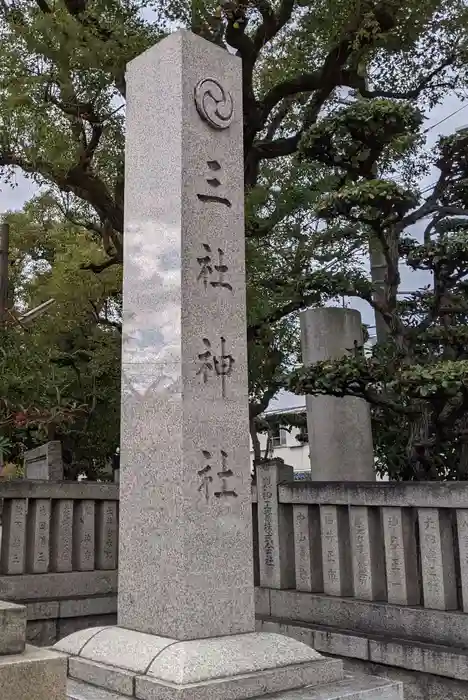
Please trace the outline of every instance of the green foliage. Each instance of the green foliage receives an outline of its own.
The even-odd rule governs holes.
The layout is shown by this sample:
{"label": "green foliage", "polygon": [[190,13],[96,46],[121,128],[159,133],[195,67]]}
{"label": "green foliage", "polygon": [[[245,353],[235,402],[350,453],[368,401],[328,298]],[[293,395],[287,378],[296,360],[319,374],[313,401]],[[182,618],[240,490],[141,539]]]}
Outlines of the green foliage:
{"label": "green foliage", "polygon": [[49,219],[46,224],[40,217],[47,208],[44,199],[30,204],[24,213],[11,215],[11,265],[16,309],[33,307],[49,298],[55,298],[55,304],[27,330],[12,321],[3,332],[0,357],[0,424],[12,447],[10,456],[20,462],[22,450],[31,448],[49,439],[62,440],[68,476],[73,478],[80,471],[95,479],[100,474],[119,443],[120,339],[119,331],[121,274],[118,268],[109,269],[97,276],[80,268],[86,261],[100,257],[99,247],[85,230],[78,236],[72,226]]}
{"label": "green foliage", "polygon": [[[304,138],[301,147],[301,158],[322,161],[329,188],[315,204],[315,214],[323,220],[326,233],[336,236],[342,231],[364,251],[370,247],[372,279],[379,280],[379,287],[349,284],[347,295],[360,297],[370,303],[385,321],[385,330],[371,356],[353,354],[341,360],[321,362],[295,372],[290,378],[290,386],[298,393],[356,396],[367,400],[372,406],[378,467],[393,478],[466,478],[468,474],[468,335],[466,331],[468,311],[468,259],[467,255],[468,205],[466,148],[468,141],[466,130],[439,141],[431,157],[441,174],[432,192],[424,200],[419,190],[418,168],[408,168],[408,157],[417,162],[421,121],[416,111],[384,101],[353,104],[316,124]],[[413,270],[431,272],[433,283],[401,299],[398,293],[400,288],[399,266],[403,260]],[[423,221],[425,228],[422,242],[412,235],[412,226]],[[333,280],[343,290],[342,279],[338,273]]]}
{"label": "green foliage", "polygon": [[[376,304],[376,285],[370,279],[362,257],[377,241],[386,260],[385,282],[379,288],[378,305],[389,329],[388,366],[403,352],[405,366],[425,366],[429,352],[446,360],[450,338],[457,338],[457,361],[464,359],[463,314],[442,314],[450,279],[450,304],[465,303],[463,280],[463,217],[456,225],[453,210],[442,213],[442,207],[462,207],[466,196],[466,136],[443,140],[434,161],[444,174],[442,191],[424,203],[417,187],[431,160],[423,147],[422,122],[425,111],[452,90],[462,95],[466,87],[468,9],[464,0],[373,1],[367,0],[262,0],[218,2],[89,0],[50,2],[46,0],[5,0],[0,8],[0,167],[4,180],[12,184],[16,167],[42,184],[49,195],[12,220],[17,258],[11,269],[16,302],[28,308],[51,296],[57,300],[53,309],[34,326],[34,333],[11,327],[2,341],[5,350],[0,392],[5,404],[3,417],[18,446],[42,438],[46,431],[59,431],[75,461],[90,470],[102,466],[117,440],[119,313],[123,237],[125,64],[177,26],[189,26],[203,37],[237,53],[243,63],[243,81],[249,372],[252,428],[273,395],[284,385],[299,360],[297,313],[308,306],[322,305],[343,295],[355,295]],[[432,270],[439,280],[434,289],[405,302],[398,301],[398,263],[403,258],[416,268]],[[406,233],[411,225],[429,215],[433,220],[423,248]],[[32,410],[36,420],[16,426],[10,417]],[[347,368],[365,386],[357,357]],[[380,425],[388,425],[387,406],[376,409]],[[98,456],[92,457],[92,441],[99,445]],[[348,387],[339,371],[334,381]]]}

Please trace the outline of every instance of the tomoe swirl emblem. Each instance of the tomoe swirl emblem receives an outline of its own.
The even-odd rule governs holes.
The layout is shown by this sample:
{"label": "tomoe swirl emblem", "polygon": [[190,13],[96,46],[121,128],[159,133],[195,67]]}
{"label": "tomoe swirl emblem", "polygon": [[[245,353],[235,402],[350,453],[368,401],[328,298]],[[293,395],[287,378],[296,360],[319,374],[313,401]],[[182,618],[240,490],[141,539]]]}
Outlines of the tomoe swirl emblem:
{"label": "tomoe swirl emblem", "polygon": [[210,125],[213,129],[222,130],[228,128],[232,121],[234,107],[231,94],[223,88],[221,84],[216,80],[212,78],[207,78],[199,81],[195,88],[194,95],[196,107],[200,117]]}

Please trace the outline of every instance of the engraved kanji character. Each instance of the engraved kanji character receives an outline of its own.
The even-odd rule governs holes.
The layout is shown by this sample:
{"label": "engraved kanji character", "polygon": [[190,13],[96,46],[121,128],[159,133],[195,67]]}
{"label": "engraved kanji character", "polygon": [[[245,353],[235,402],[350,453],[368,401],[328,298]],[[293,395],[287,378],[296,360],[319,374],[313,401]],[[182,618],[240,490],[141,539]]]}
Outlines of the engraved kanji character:
{"label": "engraved kanji character", "polygon": [[201,374],[203,378],[204,383],[207,383],[210,372],[212,372],[214,368],[212,361],[211,344],[208,338],[202,338],[204,346],[205,344],[206,352],[198,354],[198,359],[203,363],[197,372],[197,376]]}
{"label": "engraved kanji character", "polygon": [[232,204],[228,198],[215,194],[216,190],[221,186],[221,182],[216,174],[221,170],[221,166],[219,162],[215,160],[210,160],[206,162],[211,173],[206,179],[207,184],[210,186],[210,190],[208,194],[197,194],[198,199],[203,202],[210,202],[219,203],[231,208]]}
{"label": "engraved kanji character", "polygon": [[[210,464],[208,464],[196,473],[201,477],[201,482],[198,488],[198,492],[204,492],[205,498],[208,503],[209,497],[209,489],[210,485],[213,481],[213,477],[209,473],[212,469]],[[212,455],[209,451],[202,450],[203,455],[206,460],[210,460]]]}
{"label": "engraved kanji character", "polygon": [[[214,288],[225,288],[232,291],[232,286],[227,282],[225,282],[224,277],[229,270],[228,266],[224,262],[224,251],[220,248],[217,249],[218,257],[218,264],[213,264],[211,247],[207,244],[202,244],[206,254],[202,257],[198,257],[197,261],[201,268],[197,280],[203,282],[205,289],[208,287],[208,283]],[[209,280],[215,270],[218,274],[218,280]]]}
{"label": "engraved kanji character", "polygon": [[236,490],[228,488],[227,479],[233,475],[232,471],[227,465],[227,453],[221,449],[221,456],[222,466],[221,471],[218,472],[217,475],[221,480],[221,490],[214,493],[217,498],[226,497],[230,496],[237,497]]}

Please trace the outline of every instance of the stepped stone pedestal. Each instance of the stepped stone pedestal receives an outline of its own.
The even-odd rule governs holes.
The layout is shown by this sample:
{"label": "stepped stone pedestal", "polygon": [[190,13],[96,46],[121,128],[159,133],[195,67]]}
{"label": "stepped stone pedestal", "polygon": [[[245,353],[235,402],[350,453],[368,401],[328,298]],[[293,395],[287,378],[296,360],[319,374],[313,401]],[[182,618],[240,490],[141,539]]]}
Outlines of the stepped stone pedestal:
{"label": "stepped stone pedestal", "polygon": [[6,602],[0,601],[0,700],[65,700],[66,696],[67,668],[67,658],[62,654],[41,648],[26,645],[26,607]]}
{"label": "stepped stone pedestal", "polygon": [[[391,682],[381,678],[369,676],[356,676],[346,675],[342,680],[317,687],[310,687],[266,696],[262,696],[262,700],[403,700],[400,683]],[[68,700],[128,700],[128,696],[78,681],[70,680],[68,688]],[[222,695],[223,700],[229,700],[235,696],[227,695]],[[156,695],[151,697],[162,698],[166,695]],[[212,698],[219,697],[213,694]]]}
{"label": "stepped stone pedestal", "polygon": [[[55,648],[68,654],[69,697],[78,700],[244,700],[269,696],[291,700],[345,698],[399,700],[400,685],[374,680],[363,686],[344,678],[341,661],[323,657],[310,647],[283,635],[255,632],[252,541],[251,482],[249,460],[248,399],[245,296],[241,60],[186,31],[177,32],[132,61],[127,70],[127,100],[122,373],[122,438],[120,472],[120,533],[118,626],[80,631],[60,641]],[[286,693],[307,688],[306,695]]]}

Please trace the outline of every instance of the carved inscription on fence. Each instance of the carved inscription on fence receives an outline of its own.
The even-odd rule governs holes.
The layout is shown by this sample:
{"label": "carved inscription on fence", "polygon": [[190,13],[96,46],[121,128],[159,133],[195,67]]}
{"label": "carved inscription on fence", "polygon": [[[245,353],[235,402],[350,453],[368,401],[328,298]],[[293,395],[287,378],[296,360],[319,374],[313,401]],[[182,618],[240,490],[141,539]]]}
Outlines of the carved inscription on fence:
{"label": "carved inscription on fence", "polygon": [[2,541],[1,562],[1,569],[3,573],[10,574],[20,574],[24,572],[25,564],[26,522],[27,508],[27,499],[5,499],[4,504]]}
{"label": "carved inscription on fence", "polygon": [[419,509],[420,538],[422,558],[423,574],[424,596],[425,605],[431,608],[431,603],[440,601],[444,594],[442,582],[442,559],[438,513],[436,509]]}
{"label": "carved inscription on fence", "polygon": [[338,528],[338,515],[336,506],[323,506],[320,511],[321,515],[322,535],[322,548],[324,583],[324,592],[334,595],[339,595],[341,591],[341,583],[339,553]]}
{"label": "carved inscription on fence", "polygon": [[93,570],[95,563],[95,501],[85,500],[75,504],[74,515],[73,540],[74,569],[81,571]]}
{"label": "carved inscription on fence", "polygon": [[96,550],[96,565],[98,569],[107,570],[111,570],[117,568],[117,532],[118,528],[117,515],[117,502],[113,501],[103,501],[98,507],[97,529],[96,536],[97,545]]}
{"label": "carved inscription on fence", "polygon": [[264,474],[263,479],[262,490],[264,503],[263,504],[263,518],[264,540],[264,564],[268,567],[273,567],[275,564],[274,558],[275,546],[273,532],[273,514],[272,509],[273,489],[271,476]]}
{"label": "carved inscription on fence", "polygon": [[388,598],[389,602],[407,604],[407,575],[404,549],[402,513],[401,509],[395,508],[384,508],[382,513],[384,532],[386,556]]}
{"label": "carved inscription on fence", "polygon": [[55,502],[52,519],[52,544],[51,551],[52,555],[51,562],[53,571],[60,572],[67,572],[72,570],[72,541],[73,519],[73,501],[68,499]]}
{"label": "carved inscription on fence", "polygon": [[46,573],[49,568],[50,530],[50,511],[51,505],[49,500],[40,499],[30,502],[28,537],[28,570],[32,573]]}
{"label": "carved inscription on fence", "polygon": [[370,540],[369,525],[366,508],[350,508],[350,514],[351,536],[352,540],[354,577],[354,592],[356,597],[372,599],[372,579],[370,555]]}
{"label": "carved inscription on fence", "polygon": [[421,555],[424,601],[426,607],[442,610],[457,609],[457,598],[453,544],[453,525],[450,512],[433,508],[420,508],[418,512],[421,549]]}
{"label": "carved inscription on fence", "polygon": [[296,563],[296,588],[299,590],[310,590],[310,546],[309,529],[308,506],[294,506],[294,529],[295,541]]}

